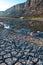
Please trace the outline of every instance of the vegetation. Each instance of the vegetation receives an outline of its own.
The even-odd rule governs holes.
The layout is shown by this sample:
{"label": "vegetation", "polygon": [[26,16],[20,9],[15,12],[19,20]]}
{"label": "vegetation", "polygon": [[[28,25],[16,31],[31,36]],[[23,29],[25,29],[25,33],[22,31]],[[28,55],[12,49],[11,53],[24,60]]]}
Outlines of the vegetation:
{"label": "vegetation", "polygon": [[36,30],[41,31],[43,31],[43,21],[38,20],[40,21],[37,20],[34,20],[30,19],[32,20],[28,19],[26,20],[24,19],[20,20],[19,21],[15,23],[16,22],[11,23],[13,22],[9,23],[10,25],[13,29],[18,28],[24,28],[28,27],[32,30],[30,31],[38,31]]}
{"label": "vegetation", "polygon": [[[10,17],[11,16],[6,17],[2,16],[4,17],[0,17],[0,18],[4,18],[5,19],[9,18],[6,22],[9,26],[10,24],[10,27],[14,29],[17,28],[17,29],[20,28],[24,28],[28,27],[32,30],[30,31],[35,31],[40,30],[38,31],[43,31],[43,17],[41,16],[37,17],[39,16],[35,17],[36,16],[24,17],[25,16],[19,17],[20,16],[16,17],[15,16],[13,17],[12,16]],[[13,18],[15,19],[13,21],[12,17]],[[12,20],[10,20],[11,17]],[[19,20],[16,19],[17,17],[18,19]],[[16,20],[17,20],[17,21],[16,22]],[[8,21],[9,21],[9,22],[8,23]]]}

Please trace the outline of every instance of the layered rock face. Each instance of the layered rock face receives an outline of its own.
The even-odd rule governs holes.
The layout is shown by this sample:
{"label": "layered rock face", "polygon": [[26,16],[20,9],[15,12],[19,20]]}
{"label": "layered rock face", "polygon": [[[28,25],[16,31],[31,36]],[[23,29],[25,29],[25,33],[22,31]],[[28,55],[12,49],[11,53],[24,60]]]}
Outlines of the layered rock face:
{"label": "layered rock face", "polygon": [[40,3],[41,5],[42,0],[27,0],[27,2],[25,3],[27,3],[32,7],[33,7]]}
{"label": "layered rock face", "polygon": [[27,0],[26,5],[27,7],[26,14],[32,16],[30,15],[39,16],[43,16],[43,1],[41,0]]}
{"label": "layered rock face", "polygon": [[33,16],[43,16],[43,0],[27,0],[26,2],[19,4],[10,8],[5,11],[2,15],[7,16],[30,16],[28,15]]}

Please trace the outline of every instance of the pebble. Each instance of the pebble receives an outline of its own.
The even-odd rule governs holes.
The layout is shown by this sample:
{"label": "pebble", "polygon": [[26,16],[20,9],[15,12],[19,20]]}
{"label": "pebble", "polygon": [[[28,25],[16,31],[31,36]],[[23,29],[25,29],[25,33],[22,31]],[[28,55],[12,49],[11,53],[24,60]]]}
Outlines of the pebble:
{"label": "pebble", "polygon": [[9,65],[13,65],[11,64],[13,63],[11,58],[7,58],[6,60],[5,58],[5,63]]}
{"label": "pebble", "polygon": [[11,54],[9,53],[7,54],[6,55],[5,53],[4,58],[10,58],[11,56]]}
{"label": "pebble", "polygon": [[[10,32],[10,35],[8,29],[7,31],[5,30],[0,30],[1,37],[0,38],[0,65],[33,65],[33,63],[36,63],[36,65],[43,65],[43,45],[42,48],[41,46],[39,50],[39,46],[35,43],[36,44],[29,42],[28,42],[22,39],[22,37],[20,35],[21,38],[18,37],[20,36],[14,35],[16,34],[11,34]],[[40,59],[40,60],[37,59],[41,58]],[[5,31],[6,31],[6,32],[5,33]],[[3,35],[3,33],[4,33],[4,34]],[[7,33],[7,34],[6,35],[6,33]],[[7,37],[6,38],[6,36],[7,36]]]}
{"label": "pebble", "polygon": [[8,64],[2,63],[0,65],[6,65]]}
{"label": "pebble", "polygon": [[19,62],[18,62],[14,65],[23,65]]}

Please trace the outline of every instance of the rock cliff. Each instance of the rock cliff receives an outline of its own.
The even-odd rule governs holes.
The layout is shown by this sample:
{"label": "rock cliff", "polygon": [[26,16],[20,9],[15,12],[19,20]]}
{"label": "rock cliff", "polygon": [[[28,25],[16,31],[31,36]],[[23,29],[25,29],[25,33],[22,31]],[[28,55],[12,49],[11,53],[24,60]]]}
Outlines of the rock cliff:
{"label": "rock cliff", "polygon": [[[27,0],[26,2],[19,4],[16,5],[8,9],[2,13],[1,11],[2,16],[43,16],[43,0]],[[1,16],[1,15],[0,14],[0,16]]]}

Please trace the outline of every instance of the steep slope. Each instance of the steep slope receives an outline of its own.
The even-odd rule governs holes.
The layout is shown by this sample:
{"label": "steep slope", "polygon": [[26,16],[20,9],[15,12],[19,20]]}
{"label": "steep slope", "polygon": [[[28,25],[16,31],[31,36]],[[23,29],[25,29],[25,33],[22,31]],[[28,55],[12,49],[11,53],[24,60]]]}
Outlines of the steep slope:
{"label": "steep slope", "polygon": [[0,11],[0,16],[4,16],[4,11]]}
{"label": "steep slope", "polygon": [[[11,9],[6,10],[5,13],[6,15],[10,16],[8,15],[13,16],[22,16],[24,13],[24,3],[20,4],[19,4],[10,8]],[[6,13],[7,13],[8,14],[6,14]]]}
{"label": "steep slope", "polygon": [[26,13],[27,15],[31,15],[32,17],[32,15],[39,16],[37,15],[41,16],[39,15],[43,16],[43,1],[41,0],[27,0],[26,5]]}
{"label": "steep slope", "polygon": [[28,15],[33,16],[33,15],[36,16],[43,16],[43,0],[27,0],[26,2],[19,4],[8,9],[3,13],[2,14],[2,15],[7,16],[30,16]]}

